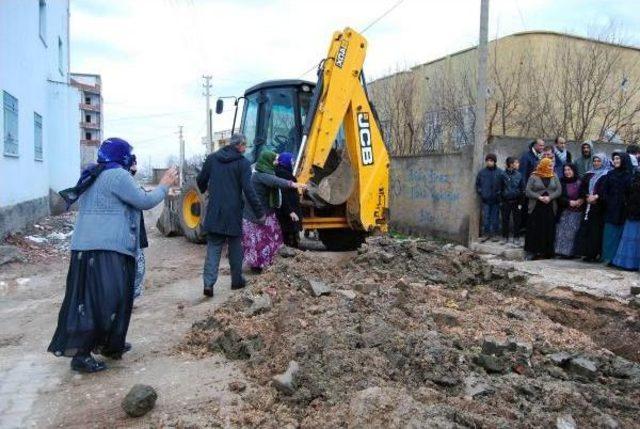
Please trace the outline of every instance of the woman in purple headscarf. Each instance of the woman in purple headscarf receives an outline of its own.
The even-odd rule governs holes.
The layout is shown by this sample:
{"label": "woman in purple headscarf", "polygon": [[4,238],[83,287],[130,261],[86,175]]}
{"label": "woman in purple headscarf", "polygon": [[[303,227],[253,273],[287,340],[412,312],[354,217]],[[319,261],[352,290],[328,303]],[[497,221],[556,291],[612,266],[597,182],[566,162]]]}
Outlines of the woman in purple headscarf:
{"label": "woman in purple headscarf", "polygon": [[106,364],[93,358],[92,353],[99,353],[109,358],[118,359],[132,347],[125,342],[132,310],[136,269],[136,256],[140,247],[141,210],[149,209],[161,202],[177,177],[175,169],[169,170],[155,190],[147,193],[137,184],[129,171],[133,163],[132,148],[127,141],[117,138],[111,138],[104,141],[99,149],[97,163],[84,170],[75,187],[65,190],[60,193],[69,206],[77,201],[79,210],[71,243],[71,255],[64,299],[59,314],[57,328],[48,349],[53,355],[71,357],[71,368],[76,371],[90,373],[106,369]]}
{"label": "woman in purple headscarf", "polygon": [[[297,248],[299,245],[299,234],[301,230],[302,220],[302,211],[300,205],[299,192],[295,189],[282,189],[282,203],[277,212],[277,217],[282,230],[284,243],[288,246]],[[276,176],[293,182],[298,182],[293,174],[293,155],[287,151],[279,154],[276,161],[275,172]]]}

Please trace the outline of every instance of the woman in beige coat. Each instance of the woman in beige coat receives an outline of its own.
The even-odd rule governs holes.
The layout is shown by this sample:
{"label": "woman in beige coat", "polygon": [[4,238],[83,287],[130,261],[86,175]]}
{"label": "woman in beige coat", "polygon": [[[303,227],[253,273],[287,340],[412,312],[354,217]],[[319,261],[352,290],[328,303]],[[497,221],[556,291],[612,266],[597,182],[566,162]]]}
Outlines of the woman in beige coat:
{"label": "woman in beige coat", "polygon": [[561,196],[562,188],[560,181],[554,172],[553,160],[544,157],[539,163],[536,169],[528,180],[525,192],[528,202],[528,220],[524,248],[527,253],[527,259],[551,258],[554,254],[556,200]]}

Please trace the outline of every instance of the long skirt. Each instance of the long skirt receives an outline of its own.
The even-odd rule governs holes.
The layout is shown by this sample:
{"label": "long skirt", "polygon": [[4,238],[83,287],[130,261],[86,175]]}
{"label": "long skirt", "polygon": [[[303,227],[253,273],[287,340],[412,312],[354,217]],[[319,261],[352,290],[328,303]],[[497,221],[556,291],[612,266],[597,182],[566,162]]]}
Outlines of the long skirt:
{"label": "long skirt", "polygon": [[283,239],[281,229],[275,213],[267,215],[264,225],[259,224],[243,219],[243,230],[242,243],[244,251],[244,259],[250,267],[263,269],[269,266],[272,262],[280,248],[283,246]]}
{"label": "long skirt", "polygon": [[577,254],[591,260],[597,260],[601,254],[602,248],[602,235],[604,224],[603,214],[599,206],[591,206],[586,219],[583,218],[576,240],[577,240],[576,246]]}
{"label": "long skirt", "polygon": [[580,227],[580,225],[583,213],[569,210],[564,210],[561,215],[556,227],[555,248],[555,254],[563,256],[574,256],[575,252],[575,246],[576,236]]}
{"label": "long skirt", "polygon": [[104,351],[114,354],[123,352],[130,320],[133,301],[133,292],[135,276],[135,258],[112,251],[95,250],[93,251],[72,251],[70,265],[67,277],[65,296],[59,313],[57,329],[47,350],[57,356],[73,356],[79,353],[86,354],[92,351]]}
{"label": "long skirt", "polygon": [[604,228],[602,248],[602,256],[603,262],[608,263],[612,261],[616,254],[619,245],[623,230],[624,226],[622,225],[616,225],[608,223],[605,223]]}
{"label": "long skirt", "polygon": [[146,270],[146,264],[145,257],[143,249],[139,249],[136,258],[136,273],[134,285],[134,299],[140,297],[143,293],[143,286],[144,278]]}
{"label": "long skirt", "polygon": [[555,227],[555,216],[552,204],[545,204],[541,202],[536,202],[534,209],[528,216],[528,223],[526,233],[524,250],[529,253],[536,255],[541,255],[551,257],[554,253]]}
{"label": "long skirt", "polygon": [[611,263],[618,267],[629,270],[640,270],[640,221],[633,221],[627,220],[625,223],[621,239],[615,256]]}

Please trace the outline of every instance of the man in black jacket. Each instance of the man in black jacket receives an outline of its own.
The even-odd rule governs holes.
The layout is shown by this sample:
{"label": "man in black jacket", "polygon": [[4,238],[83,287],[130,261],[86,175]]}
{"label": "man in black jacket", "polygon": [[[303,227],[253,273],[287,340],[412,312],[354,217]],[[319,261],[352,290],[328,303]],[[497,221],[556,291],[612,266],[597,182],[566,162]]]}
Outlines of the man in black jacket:
{"label": "man in black jacket", "polygon": [[207,235],[208,246],[203,275],[204,285],[204,295],[213,297],[213,288],[217,278],[222,248],[225,242],[228,244],[232,282],[231,289],[242,289],[246,283],[242,275],[243,252],[242,245],[242,226],[243,194],[258,218],[264,218],[264,211],[251,184],[251,167],[250,162],[242,156],[246,149],[246,140],[243,134],[233,134],[228,145],[208,156],[197,179],[198,188],[203,193],[208,190],[209,194],[207,209],[203,225]]}
{"label": "man in black jacket", "polygon": [[[521,215],[521,207],[523,202],[525,186],[522,175],[519,171],[519,159],[512,157],[507,157],[506,162],[506,168],[501,177],[501,204],[502,232],[504,240],[508,242],[511,231],[514,244],[519,244],[519,238]],[[514,223],[511,228],[511,221]]]}

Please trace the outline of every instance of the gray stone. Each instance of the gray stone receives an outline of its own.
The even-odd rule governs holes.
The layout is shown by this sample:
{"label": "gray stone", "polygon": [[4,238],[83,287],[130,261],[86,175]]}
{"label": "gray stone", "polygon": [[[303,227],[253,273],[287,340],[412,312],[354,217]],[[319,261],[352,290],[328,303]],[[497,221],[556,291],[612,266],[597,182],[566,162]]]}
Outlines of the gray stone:
{"label": "gray stone", "polygon": [[377,293],[379,289],[379,285],[378,284],[373,282],[374,281],[368,281],[370,282],[357,283],[354,285],[354,289],[359,292],[366,295]]}
{"label": "gray stone", "polygon": [[637,296],[637,297],[632,298],[629,303],[629,307],[630,306],[633,308],[640,309],[640,297]]}
{"label": "gray stone", "polygon": [[11,245],[0,245],[0,266],[6,264],[14,262],[24,262],[24,258],[18,247]]}
{"label": "gray stone", "polygon": [[630,294],[633,295],[640,295],[640,286],[631,286],[630,289]]}
{"label": "gray stone", "polygon": [[435,322],[440,326],[444,325],[445,326],[452,327],[459,326],[460,322],[457,316],[451,312],[444,310],[437,310],[433,312],[432,316]]}
{"label": "gray stone", "polygon": [[347,299],[352,300],[356,298],[356,292],[352,291],[354,290],[338,289],[336,292],[346,297]]}
{"label": "gray stone", "polygon": [[389,252],[380,252],[379,254],[381,259],[384,263],[388,263],[392,262],[395,257],[395,255]]}
{"label": "gray stone", "polygon": [[479,354],[481,355],[476,356],[474,360],[475,363],[485,369],[487,373],[494,374],[502,374],[507,372],[507,367],[504,362],[500,359],[494,356],[483,354]]}
{"label": "gray stone", "polygon": [[247,387],[245,383],[240,381],[234,381],[228,384],[228,386],[230,391],[236,393],[240,393],[247,389],[245,388]]}
{"label": "gray stone", "polygon": [[572,358],[569,362],[567,368],[568,371],[573,374],[591,379],[595,378],[597,375],[597,368],[594,362],[586,358],[582,357],[578,357],[576,358]]}
{"label": "gray stone", "polygon": [[551,377],[562,380],[567,380],[567,375],[561,368],[554,366],[547,368],[547,372]]}
{"label": "gray stone", "polygon": [[572,357],[572,355],[566,352],[558,352],[552,354],[548,356],[551,361],[555,364],[559,366],[562,366],[566,364]]}
{"label": "gray stone", "polygon": [[287,246],[283,246],[278,252],[281,257],[286,258],[291,258],[296,256],[300,251],[291,247]]}
{"label": "gray stone", "polygon": [[466,247],[461,245],[456,245],[454,248],[455,251],[461,254],[462,253],[468,252],[470,250]]}
{"label": "gray stone", "polygon": [[139,417],[144,415],[154,408],[158,396],[154,388],[150,386],[136,383],[122,401],[121,405],[124,411],[131,417]]}
{"label": "gray stone", "polygon": [[576,429],[576,423],[572,415],[568,414],[564,414],[557,417],[556,422],[556,428],[559,429]]}
{"label": "gray stone", "polygon": [[495,393],[495,389],[488,384],[474,377],[468,377],[465,381],[465,391],[464,389],[465,396],[473,399],[478,397],[491,395]]}
{"label": "gray stone", "polygon": [[251,316],[256,315],[267,312],[272,308],[272,302],[270,296],[266,295],[260,295],[253,297],[253,302],[250,307],[248,312]]}
{"label": "gray stone", "polygon": [[309,285],[312,293],[315,297],[319,297],[323,295],[327,295],[331,293],[332,289],[325,283],[321,281],[315,280],[309,280]]}
{"label": "gray stone", "polygon": [[509,260],[520,261],[524,260],[524,258],[525,254],[523,249],[505,249],[501,252],[500,256],[504,257],[504,258]]}
{"label": "gray stone", "polygon": [[501,355],[508,350],[508,345],[504,342],[497,339],[493,337],[486,337],[483,342],[482,349],[483,354],[500,356]]}
{"label": "gray stone", "polygon": [[432,382],[440,386],[447,387],[452,387],[456,386],[462,382],[458,378],[454,376],[438,374],[435,374],[427,378]]}
{"label": "gray stone", "polygon": [[509,350],[513,352],[520,353],[527,356],[531,356],[533,352],[533,346],[530,342],[522,340],[515,338],[509,338],[507,343]]}
{"label": "gray stone", "polygon": [[524,311],[517,309],[509,309],[506,311],[506,315],[510,318],[520,320],[525,320],[529,317],[528,316]]}
{"label": "gray stone", "polygon": [[286,395],[292,395],[297,388],[296,381],[296,377],[300,369],[298,363],[295,361],[290,361],[287,370],[283,373],[272,378],[272,382],[275,388],[282,393]]}
{"label": "gray stone", "polygon": [[599,427],[607,429],[616,429],[620,428],[620,423],[611,416],[607,414],[603,414],[596,418]]}

